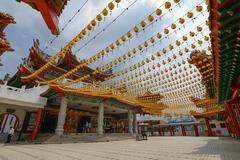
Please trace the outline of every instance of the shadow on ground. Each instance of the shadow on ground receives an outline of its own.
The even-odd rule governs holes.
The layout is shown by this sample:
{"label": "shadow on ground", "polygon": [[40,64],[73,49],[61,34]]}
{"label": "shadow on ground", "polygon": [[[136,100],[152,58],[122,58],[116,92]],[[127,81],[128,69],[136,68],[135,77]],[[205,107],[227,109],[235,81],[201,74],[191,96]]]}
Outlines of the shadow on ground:
{"label": "shadow on ground", "polygon": [[204,140],[206,141],[206,145],[204,145],[195,149],[196,151],[190,153],[188,154],[193,154],[197,155],[201,157],[209,157],[215,158],[213,157],[223,160],[240,160],[240,140],[229,137],[217,137],[214,139]]}

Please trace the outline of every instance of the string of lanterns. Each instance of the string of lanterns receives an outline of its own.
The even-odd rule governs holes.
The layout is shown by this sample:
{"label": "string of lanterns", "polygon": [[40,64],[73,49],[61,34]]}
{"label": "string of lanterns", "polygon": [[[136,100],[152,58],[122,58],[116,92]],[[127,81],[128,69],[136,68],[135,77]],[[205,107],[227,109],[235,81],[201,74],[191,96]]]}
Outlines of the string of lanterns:
{"label": "string of lanterns", "polygon": [[78,41],[82,39],[87,35],[88,31],[92,30],[95,26],[103,20],[103,17],[105,17],[109,15],[109,11],[111,11],[115,9],[116,7],[114,6],[122,1],[120,0],[114,0],[110,2],[109,2],[107,7],[92,20],[85,28],[80,31],[80,33],[75,36],[68,44],[64,46],[65,47],[54,56],[43,66],[29,75],[28,76],[20,77],[23,79],[28,79],[36,77],[37,75],[41,73],[47,69],[59,58],[67,53]]}
{"label": "string of lanterns", "polygon": [[[105,55],[109,54],[109,53],[114,51],[115,49],[123,44],[128,40],[132,39],[134,36],[140,32],[140,28],[143,30],[147,28],[148,23],[152,24],[158,22],[153,20],[157,18],[153,16],[154,14],[158,16],[158,17],[162,15],[162,9],[159,9],[164,5],[161,5],[158,9],[143,20],[132,29],[122,36],[121,37],[121,38],[112,43],[104,49],[99,52],[91,57],[92,58],[87,59],[86,62],[82,63],[78,65],[73,69],[67,73],[63,74],[60,76],[51,80],[45,81],[37,81],[37,83],[42,84],[47,84],[55,82],[70,76],[71,75],[78,71],[79,69],[84,67],[94,62],[98,59]],[[129,52],[123,56],[123,60],[127,58],[127,56],[131,56],[131,53]],[[159,40],[162,36],[163,35],[159,33],[156,35]],[[154,38],[153,37],[149,40],[153,43],[154,42]],[[145,46],[146,44],[148,42],[145,42]],[[168,7],[167,9],[169,9]]]}

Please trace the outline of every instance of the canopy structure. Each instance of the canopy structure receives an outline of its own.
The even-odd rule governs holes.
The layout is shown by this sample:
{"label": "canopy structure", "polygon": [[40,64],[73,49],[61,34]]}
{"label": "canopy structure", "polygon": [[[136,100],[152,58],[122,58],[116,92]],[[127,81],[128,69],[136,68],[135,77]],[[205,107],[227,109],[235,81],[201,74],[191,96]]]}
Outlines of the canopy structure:
{"label": "canopy structure", "polygon": [[[120,0],[113,0],[99,14],[53,57],[48,56],[42,52],[36,43],[34,47],[30,49],[30,56],[19,68],[22,77],[21,81],[33,84],[48,85],[52,90],[44,94],[52,94],[52,91],[64,94],[84,95],[93,97],[112,98],[141,107],[145,112],[167,116],[181,116],[190,115],[203,116],[221,113],[224,109],[220,102],[228,98],[230,94],[225,90],[229,89],[239,72],[239,50],[238,42],[239,26],[231,23],[235,21],[238,23],[239,16],[236,12],[239,7],[239,2],[231,6],[231,10],[224,7],[232,2],[226,1],[216,7],[214,1],[203,1],[191,8],[187,10],[181,6],[182,1],[178,0],[166,1],[134,26],[124,33],[119,30],[122,34],[120,37],[85,60],[80,62],[76,58],[71,51],[74,50],[74,46],[80,41],[85,41],[85,38],[91,36],[90,32],[95,32],[93,29],[104,22],[105,17],[110,16],[121,2]],[[137,39],[140,34],[146,34],[154,28],[155,24],[160,23],[166,15],[170,14],[176,10],[180,10],[181,16],[171,19],[166,26],[159,28],[157,33],[144,39],[142,43],[132,43]],[[99,64],[101,58],[106,61]],[[220,29],[220,33],[216,31],[216,27]],[[89,66],[97,66],[93,70]],[[225,13],[227,9],[232,11]]]}

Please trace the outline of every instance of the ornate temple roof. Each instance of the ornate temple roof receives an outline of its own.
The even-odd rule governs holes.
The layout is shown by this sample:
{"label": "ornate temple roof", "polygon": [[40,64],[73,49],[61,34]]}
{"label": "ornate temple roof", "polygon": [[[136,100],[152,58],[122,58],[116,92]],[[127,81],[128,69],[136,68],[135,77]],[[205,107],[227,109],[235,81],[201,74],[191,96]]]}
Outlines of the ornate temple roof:
{"label": "ornate temple roof", "polygon": [[58,18],[61,14],[65,7],[65,6],[69,0],[46,0],[42,1],[36,0],[15,0],[19,2],[24,2],[28,4],[34,9],[40,12],[45,22],[50,30],[51,30],[52,34],[57,35],[60,33],[58,26]]}
{"label": "ornate temple roof", "polygon": [[215,76],[215,81],[217,90],[218,98],[218,103],[222,103],[227,100],[231,97],[231,93],[230,89],[232,85],[236,83],[237,78],[240,74],[240,34],[239,30],[240,22],[240,17],[239,13],[240,7],[240,1],[235,0],[221,0],[217,1],[213,0],[211,2],[211,15],[212,19],[211,23],[212,33],[213,40],[212,41],[214,54]]}
{"label": "ornate temple roof", "polygon": [[[42,67],[51,57],[51,56],[45,53],[40,49],[39,45],[40,45],[38,40],[33,40],[34,45],[29,49],[29,55],[27,58],[23,58],[23,63],[18,67],[18,71],[8,82],[9,85],[17,87],[20,87],[25,84],[30,84],[35,85],[35,79],[21,80],[21,76],[25,75],[25,76]],[[55,78],[59,75],[62,74],[66,73],[72,69],[77,65],[82,63],[77,59],[77,57],[73,55],[71,51],[69,51],[66,55],[58,60],[57,63],[53,63],[50,69],[46,72],[37,77],[38,80],[47,80]],[[95,70],[87,66],[85,66],[77,71],[76,73],[68,77],[70,81],[81,77],[89,73],[94,71]],[[91,83],[95,81],[102,80],[104,79],[105,75],[101,74],[97,74],[94,76],[92,76],[85,80],[85,82]]]}
{"label": "ornate temple roof", "polygon": [[13,17],[10,15],[6,13],[0,12],[0,57],[4,52],[9,51],[14,51],[14,50],[11,46],[9,41],[7,40],[6,36],[7,35],[3,32],[7,25],[11,23],[15,24],[16,23]]}

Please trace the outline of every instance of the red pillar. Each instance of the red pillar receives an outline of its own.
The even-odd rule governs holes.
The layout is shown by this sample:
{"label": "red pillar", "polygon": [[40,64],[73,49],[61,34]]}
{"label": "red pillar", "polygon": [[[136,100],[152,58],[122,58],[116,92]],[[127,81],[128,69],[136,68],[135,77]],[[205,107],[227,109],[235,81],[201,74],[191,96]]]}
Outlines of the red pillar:
{"label": "red pillar", "polygon": [[172,133],[174,137],[175,135],[175,130],[174,132],[175,128],[173,126],[172,128]]}
{"label": "red pillar", "polygon": [[186,136],[186,134],[185,127],[182,125],[181,124],[182,136]]}
{"label": "red pillar", "polygon": [[240,103],[238,101],[234,101],[236,102],[234,103],[239,114],[240,116]]}
{"label": "red pillar", "polygon": [[32,140],[35,140],[36,139],[39,128],[39,127],[41,120],[43,109],[42,108],[38,108],[36,117],[33,130],[32,133]]}
{"label": "red pillar", "polygon": [[206,125],[208,129],[208,136],[213,136],[213,133],[209,122],[209,118],[206,117],[205,120]]}
{"label": "red pillar", "polygon": [[193,124],[194,129],[195,133],[195,136],[199,136],[198,128],[196,124]]}
{"label": "red pillar", "polygon": [[151,120],[150,123],[151,134],[153,137],[153,122]]}
{"label": "red pillar", "polygon": [[170,132],[170,136],[174,136],[172,134],[172,129],[173,128],[169,127],[168,128]]}
{"label": "red pillar", "polygon": [[162,136],[162,131],[160,125],[161,122],[159,120],[159,136]]}
{"label": "red pillar", "polygon": [[226,109],[228,113],[229,117],[231,121],[231,123],[233,126],[234,131],[236,135],[236,136],[240,136],[240,127],[236,118],[232,107],[230,103],[228,101],[225,105],[226,107]]}

